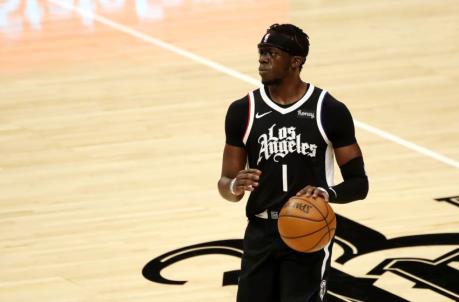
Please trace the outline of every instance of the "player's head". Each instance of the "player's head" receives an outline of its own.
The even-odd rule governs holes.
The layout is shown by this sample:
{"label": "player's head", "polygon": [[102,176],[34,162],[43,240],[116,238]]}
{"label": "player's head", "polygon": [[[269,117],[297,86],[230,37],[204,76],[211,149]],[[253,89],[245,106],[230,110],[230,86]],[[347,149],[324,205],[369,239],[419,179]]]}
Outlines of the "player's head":
{"label": "player's head", "polygon": [[301,29],[294,25],[290,24],[273,24],[268,29],[258,45],[259,52],[260,56],[259,60],[260,64],[260,75],[264,84],[272,84],[281,81],[288,72],[300,72],[308,54],[309,50],[309,37]]}

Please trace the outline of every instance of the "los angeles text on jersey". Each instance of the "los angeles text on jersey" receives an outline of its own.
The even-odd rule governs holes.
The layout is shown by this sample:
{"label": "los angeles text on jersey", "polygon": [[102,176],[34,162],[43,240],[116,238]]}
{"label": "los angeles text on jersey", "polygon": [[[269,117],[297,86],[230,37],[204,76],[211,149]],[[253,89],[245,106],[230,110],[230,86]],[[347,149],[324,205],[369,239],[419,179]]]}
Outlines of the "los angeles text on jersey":
{"label": "los angeles text on jersey", "polygon": [[296,134],[296,127],[281,127],[277,129],[277,134],[274,133],[276,124],[274,124],[268,129],[268,133],[261,134],[258,139],[258,143],[260,144],[259,155],[257,163],[258,165],[262,159],[268,160],[272,155],[274,161],[278,163],[278,157],[283,158],[290,153],[296,153],[312,157],[316,157],[317,145],[301,141],[301,134]]}

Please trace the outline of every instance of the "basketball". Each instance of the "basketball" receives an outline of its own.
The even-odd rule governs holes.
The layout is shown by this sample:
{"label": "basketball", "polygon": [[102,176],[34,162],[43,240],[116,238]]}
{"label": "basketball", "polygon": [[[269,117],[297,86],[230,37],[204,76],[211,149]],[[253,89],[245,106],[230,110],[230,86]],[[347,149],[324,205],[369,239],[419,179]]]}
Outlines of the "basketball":
{"label": "basketball", "polygon": [[303,196],[293,196],[284,205],[279,213],[278,222],[278,230],[283,241],[291,248],[299,252],[310,253],[320,250],[328,244],[334,236],[336,228],[336,217],[333,210],[327,201],[320,197],[315,198]]}

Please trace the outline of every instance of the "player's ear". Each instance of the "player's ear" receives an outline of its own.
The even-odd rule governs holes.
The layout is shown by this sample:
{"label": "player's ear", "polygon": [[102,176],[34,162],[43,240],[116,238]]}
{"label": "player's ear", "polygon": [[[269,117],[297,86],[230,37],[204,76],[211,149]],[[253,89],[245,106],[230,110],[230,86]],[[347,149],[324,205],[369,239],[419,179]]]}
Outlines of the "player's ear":
{"label": "player's ear", "polygon": [[292,68],[297,69],[299,69],[302,64],[303,64],[304,58],[303,58],[299,56],[293,56],[292,59],[291,64]]}

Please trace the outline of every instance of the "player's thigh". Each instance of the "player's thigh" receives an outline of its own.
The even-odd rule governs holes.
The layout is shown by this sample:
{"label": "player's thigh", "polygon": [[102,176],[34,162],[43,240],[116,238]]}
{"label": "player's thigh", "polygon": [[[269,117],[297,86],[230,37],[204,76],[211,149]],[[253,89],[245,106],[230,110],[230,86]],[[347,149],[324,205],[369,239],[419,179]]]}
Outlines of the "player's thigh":
{"label": "player's thigh", "polygon": [[244,238],[244,252],[241,264],[241,272],[239,278],[237,300],[239,302],[279,302],[279,280],[278,275],[279,267],[278,263],[273,259],[271,247],[272,239],[269,230],[269,226],[263,221],[251,221],[246,230]]}
{"label": "player's thigh", "polygon": [[258,261],[254,261],[254,259],[248,259],[243,257],[242,262],[242,267],[246,266],[247,269],[241,273],[238,283],[237,302],[279,302],[279,282],[278,273],[274,263],[267,258],[263,259],[258,259]]}
{"label": "player's thigh", "polygon": [[315,302],[320,295],[320,288],[322,280],[322,270],[323,260],[322,253],[310,255],[295,253],[288,257],[287,257],[281,262],[279,271],[280,285],[280,302]]}

